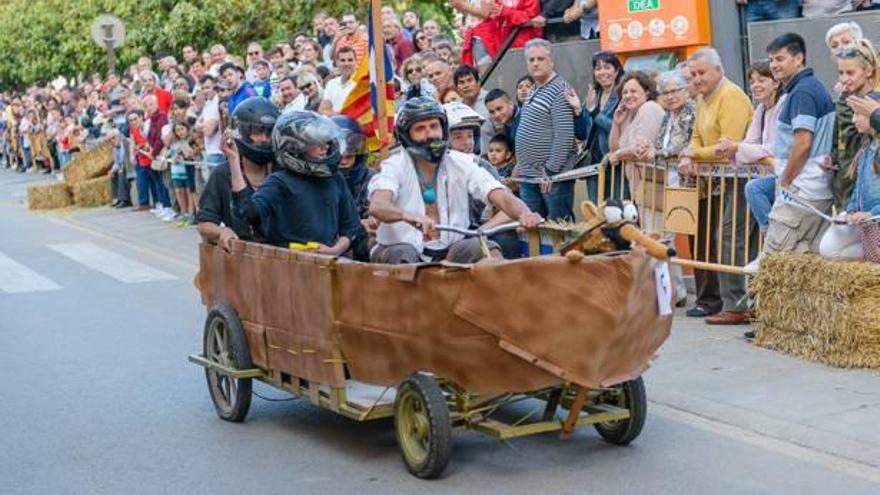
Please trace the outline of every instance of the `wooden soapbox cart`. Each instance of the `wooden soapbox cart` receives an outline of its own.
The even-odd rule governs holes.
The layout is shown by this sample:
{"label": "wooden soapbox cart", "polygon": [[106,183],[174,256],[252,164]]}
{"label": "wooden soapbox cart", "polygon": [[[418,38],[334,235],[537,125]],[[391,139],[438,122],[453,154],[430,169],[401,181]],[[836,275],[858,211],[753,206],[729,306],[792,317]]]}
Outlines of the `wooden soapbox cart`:
{"label": "wooden soapbox cart", "polygon": [[[642,249],[586,256],[581,251],[558,255],[559,245],[573,236],[564,229],[546,227],[520,235],[532,258],[465,265],[430,263],[415,265],[376,265],[238,241],[229,253],[207,242],[200,246],[200,273],[196,281],[208,311],[203,337],[203,354],[189,356],[189,360],[204,367],[210,395],[221,419],[242,422],[250,406],[253,378],[359,422],[393,417],[400,453],[410,473],[422,478],[439,477],[451,457],[453,429],[470,429],[501,439],[557,431],[566,439],[578,425],[592,425],[608,443],[627,445],[639,435],[645,420],[647,403],[641,374],[669,333],[673,317],[659,314],[655,268],[662,263]],[[534,406],[531,411],[510,422],[497,413],[514,402]],[[666,252],[662,245],[651,253]]]}

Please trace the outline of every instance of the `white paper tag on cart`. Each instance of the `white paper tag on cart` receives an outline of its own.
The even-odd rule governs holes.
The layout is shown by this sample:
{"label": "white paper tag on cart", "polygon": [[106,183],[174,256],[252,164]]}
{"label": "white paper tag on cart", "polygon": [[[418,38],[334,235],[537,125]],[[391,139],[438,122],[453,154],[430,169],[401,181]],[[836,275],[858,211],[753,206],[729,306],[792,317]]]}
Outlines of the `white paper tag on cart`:
{"label": "white paper tag on cart", "polygon": [[658,307],[660,316],[667,316],[673,313],[671,302],[672,296],[672,283],[668,263],[665,262],[657,264],[654,268]]}

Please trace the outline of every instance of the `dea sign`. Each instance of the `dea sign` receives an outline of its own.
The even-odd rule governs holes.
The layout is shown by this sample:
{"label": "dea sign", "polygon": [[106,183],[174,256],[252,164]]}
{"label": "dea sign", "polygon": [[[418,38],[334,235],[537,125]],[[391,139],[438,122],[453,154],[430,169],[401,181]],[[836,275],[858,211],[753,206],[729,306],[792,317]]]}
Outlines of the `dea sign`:
{"label": "dea sign", "polygon": [[111,72],[115,71],[115,49],[123,45],[125,38],[125,28],[123,22],[118,18],[110,14],[101,14],[91,23],[91,34],[94,41],[101,47],[107,50],[108,54],[108,67]]}

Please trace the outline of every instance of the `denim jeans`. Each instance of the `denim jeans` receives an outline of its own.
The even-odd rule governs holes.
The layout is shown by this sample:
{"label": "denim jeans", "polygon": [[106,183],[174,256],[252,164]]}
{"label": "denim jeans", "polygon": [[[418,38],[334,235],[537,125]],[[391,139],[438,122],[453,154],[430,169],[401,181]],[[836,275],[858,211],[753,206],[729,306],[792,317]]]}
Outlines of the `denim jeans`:
{"label": "denim jeans", "polygon": [[154,196],[154,202],[156,202],[167,208],[172,206],[168,190],[165,184],[165,173],[151,169],[149,169],[152,185],[151,190]]}
{"label": "denim jeans", "polygon": [[136,187],[138,195],[138,206],[141,207],[149,206],[150,202],[150,196],[154,189],[151,185],[152,181],[149,167],[136,166]]}
{"label": "denim jeans", "polygon": [[549,193],[541,192],[540,185],[534,184],[522,184],[520,192],[521,198],[530,209],[546,219],[555,220],[563,219],[573,221],[574,181],[553,183]]}
{"label": "denim jeans", "polygon": [[766,232],[769,225],[769,215],[776,195],[775,193],[776,177],[772,175],[769,176],[752,179],[747,182],[745,188],[745,194],[749,207],[759,226],[762,231]]}
{"label": "denim jeans", "polygon": [[800,15],[799,0],[750,0],[746,6],[746,16],[747,22],[770,21],[797,17]]}
{"label": "denim jeans", "polygon": [[24,163],[24,169],[30,169],[33,164],[33,159],[32,155],[31,148],[27,147],[22,147],[22,152]]}

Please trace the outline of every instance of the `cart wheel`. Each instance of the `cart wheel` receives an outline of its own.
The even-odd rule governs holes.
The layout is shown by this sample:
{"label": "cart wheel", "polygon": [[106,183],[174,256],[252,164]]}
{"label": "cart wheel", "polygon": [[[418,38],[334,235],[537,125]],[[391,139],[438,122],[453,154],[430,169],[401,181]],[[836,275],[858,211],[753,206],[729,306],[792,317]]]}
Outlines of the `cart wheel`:
{"label": "cart wheel", "polygon": [[446,399],[433,377],[418,372],[406,378],[398,388],[394,408],[394,418],[397,440],[402,457],[409,471],[417,477],[427,479],[439,477],[448,463],[451,454],[452,442],[451,437],[452,431]]}
{"label": "cart wheel", "polygon": [[625,382],[615,387],[620,392],[612,395],[609,399],[603,402],[626,409],[630,412],[630,417],[623,420],[595,424],[596,429],[606,442],[618,445],[627,445],[638,437],[644,425],[647,412],[647,401],[643,379],[639,378]]}
{"label": "cart wheel", "polygon": [[[248,369],[252,367],[249,351],[241,324],[234,309],[227,305],[218,305],[209,312],[205,324],[203,342],[204,357],[224,366],[234,369]],[[222,419],[233,422],[242,422],[247,415],[251,402],[252,378],[235,379],[206,367],[205,372],[210,395],[218,415]]]}

